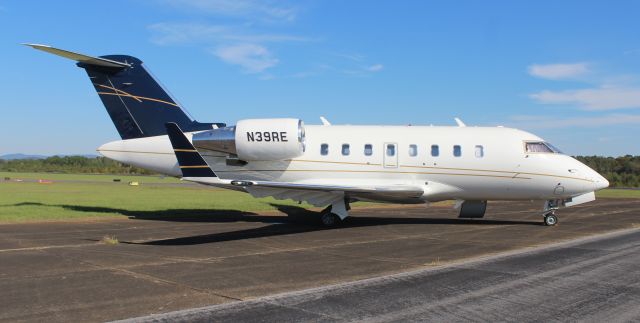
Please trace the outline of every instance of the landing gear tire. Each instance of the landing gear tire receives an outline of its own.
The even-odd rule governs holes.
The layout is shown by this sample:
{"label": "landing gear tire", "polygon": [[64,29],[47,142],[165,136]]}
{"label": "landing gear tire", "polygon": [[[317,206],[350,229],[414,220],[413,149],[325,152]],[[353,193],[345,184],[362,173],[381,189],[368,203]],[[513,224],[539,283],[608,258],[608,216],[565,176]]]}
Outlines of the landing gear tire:
{"label": "landing gear tire", "polygon": [[558,223],[558,219],[556,215],[552,213],[549,213],[544,215],[544,224],[547,226],[554,226]]}
{"label": "landing gear tire", "polygon": [[325,212],[321,214],[320,219],[321,223],[323,226],[328,228],[335,227],[341,224],[342,220],[338,215],[330,212]]}

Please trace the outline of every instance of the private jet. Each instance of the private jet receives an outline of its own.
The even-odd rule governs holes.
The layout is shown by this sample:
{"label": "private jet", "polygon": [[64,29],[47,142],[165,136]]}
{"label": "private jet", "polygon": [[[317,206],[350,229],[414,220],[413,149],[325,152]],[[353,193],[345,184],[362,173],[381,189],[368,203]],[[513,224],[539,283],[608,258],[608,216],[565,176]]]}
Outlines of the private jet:
{"label": "private jet", "polygon": [[489,200],[540,200],[544,225],[553,226],[559,222],[555,211],[561,207],[569,207],[595,200],[595,191],[608,187],[608,181],[594,170],[562,152],[538,136],[525,131],[504,127],[469,127],[456,117],[457,126],[432,126],[334,125],[322,117],[320,125],[305,125],[302,120],[295,118],[251,119],[239,120],[233,127],[223,123],[202,123],[193,119],[178,102],[155,80],[140,59],[126,55],[89,56],[44,45],[24,44],[36,49],[76,61],[76,65],[85,70],[122,140],[107,143],[96,149],[100,154],[113,160],[201,184],[245,192],[257,198],[270,196],[279,199],[288,199],[324,208],[319,217],[324,226],[336,226],[349,215],[350,204],[356,201],[414,204],[453,200],[461,218],[483,218]]}

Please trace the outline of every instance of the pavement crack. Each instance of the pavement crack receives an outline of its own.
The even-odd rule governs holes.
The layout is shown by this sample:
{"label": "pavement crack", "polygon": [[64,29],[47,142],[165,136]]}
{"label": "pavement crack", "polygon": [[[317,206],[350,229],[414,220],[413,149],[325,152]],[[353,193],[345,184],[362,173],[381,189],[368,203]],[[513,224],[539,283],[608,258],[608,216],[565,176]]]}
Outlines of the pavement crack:
{"label": "pavement crack", "polygon": [[57,254],[62,258],[75,260],[76,262],[102,270],[106,270],[127,275],[134,278],[149,281],[155,283],[160,283],[173,286],[178,287],[196,292],[210,295],[234,301],[242,301],[244,299],[218,293],[209,289],[198,288],[193,286],[162,278],[148,274],[141,273],[126,269],[113,266],[106,266],[98,264],[85,260],[78,259],[77,257],[70,257],[65,255]]}

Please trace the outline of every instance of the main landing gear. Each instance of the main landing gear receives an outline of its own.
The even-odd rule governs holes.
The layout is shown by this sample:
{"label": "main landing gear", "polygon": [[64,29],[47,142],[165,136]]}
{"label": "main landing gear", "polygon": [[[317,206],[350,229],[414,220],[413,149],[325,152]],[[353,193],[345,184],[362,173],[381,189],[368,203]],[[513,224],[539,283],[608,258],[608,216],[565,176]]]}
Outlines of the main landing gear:
{"label": "main landing gear", "polygon": [[342,220],[337,214],[330,212],[330,208],[329,206],[329,210],[324,209],[320,215],[320,220],[322,225],[327,228],[334,227],[338,226],[342,221]]}
{"label": "main landing gear", "polygon": [[320,213],[320,220],[321,224],[325,227],[330,228],[336,227],[342,224],[343,220],[348,216],[348,210],[350,210],[349,201],[347,198],[342,198],[335,201]]}

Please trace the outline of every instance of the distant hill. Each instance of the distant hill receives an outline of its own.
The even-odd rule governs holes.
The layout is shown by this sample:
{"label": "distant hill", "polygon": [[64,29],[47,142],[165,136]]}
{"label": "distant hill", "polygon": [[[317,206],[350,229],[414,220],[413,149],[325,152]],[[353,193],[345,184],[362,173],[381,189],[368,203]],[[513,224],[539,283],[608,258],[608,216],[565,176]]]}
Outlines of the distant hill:
{"label": "distant hill", "polygon": [[43,159],[47,158],[47,156],[41,155],[30,155],[18,153],[14,154],[12,154],[0,155],[0,159],[9,160],[29,159]]}
{"label": "distant hill", "polygon": [[86,154],[76,155],[70,154],[72,155],[56,155],[54,156],[64,157],[75,156],[79,156],[87,158],[97,158],[101,156],[94,154]]}
{"label": "distant hill", "polygon": [[[0,155],[0,159],[7,160],[28,160],[45,159],[53,156],[39,155],[26,154],[18,153],[12,153],[14,154],[10,154]],[[69,156],[79,156],[87,158],[96,158],[100,156],[93,154],[86,154],[78,155],[70,154],[68,155],[53,155],[56,156],[64,157]]]}

